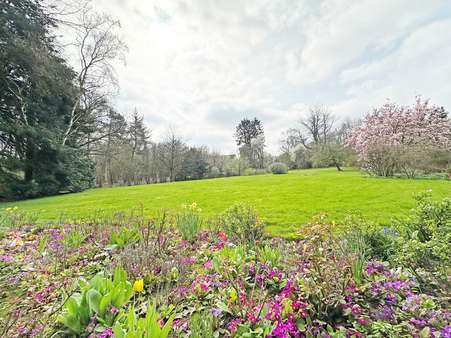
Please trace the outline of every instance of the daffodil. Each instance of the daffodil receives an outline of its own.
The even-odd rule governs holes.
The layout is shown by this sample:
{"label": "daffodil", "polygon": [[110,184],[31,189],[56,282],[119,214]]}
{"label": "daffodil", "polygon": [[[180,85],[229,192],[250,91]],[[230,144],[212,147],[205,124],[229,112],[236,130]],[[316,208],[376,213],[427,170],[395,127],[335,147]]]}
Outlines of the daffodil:
{"label": "daffodil", "polygon": [[143,279],[139,279],[135,281],[133,285],[133,290],[138,293],[143,291],[144,287],[144,283]]}

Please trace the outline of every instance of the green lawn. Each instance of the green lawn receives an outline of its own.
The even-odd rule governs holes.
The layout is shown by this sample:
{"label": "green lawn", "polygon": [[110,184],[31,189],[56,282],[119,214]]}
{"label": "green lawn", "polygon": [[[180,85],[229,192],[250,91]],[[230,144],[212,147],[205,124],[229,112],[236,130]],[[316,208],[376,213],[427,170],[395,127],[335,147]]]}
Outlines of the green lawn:
{"label": "green lawn", "polygon": [[67,217],[81,217],[90,215],[99,210],[111,211],[118,210],[128,210],[138,207],[142,202],[145,211],[151,214],[162,208],[177,208],[186,203],[196,202],[206,215],[217,214],[236,202],[245,201],[255,206],[261,215],[269,224],[268,230],[272,233],[282,235],[295,229],[296,225],[307,221],[313,216],[321,212],[327,213],[332,219],[340,220],[350,213],[360,214],[370,220],[380,223],[386,223],[393,217],[407,212],[414,204],[412,197],[413,193],[430,189],[435,197],[451,197],[451,181],[439,180],[417,180],[376,178],[367,176],[358,171],[348,169],[341,173],[333,169],[314,169],[289,172],[287,175],[268,175],[225,178],[138,186],[94,189],[79,193],[29,200],[20,202],[0,204],[0,209],[15,206],[27,211],[38,212],[41,220],[55,219],[62,214]]}

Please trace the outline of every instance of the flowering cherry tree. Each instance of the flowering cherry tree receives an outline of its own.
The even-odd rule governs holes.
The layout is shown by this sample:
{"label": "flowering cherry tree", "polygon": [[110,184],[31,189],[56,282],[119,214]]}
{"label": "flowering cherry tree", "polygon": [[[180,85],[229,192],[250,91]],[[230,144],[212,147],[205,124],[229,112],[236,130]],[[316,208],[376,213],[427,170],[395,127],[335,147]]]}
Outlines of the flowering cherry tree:
{"label": "flowering cherry tree", "polygon": [[414,166],[434,151],[439,150],[449,155],[451,151],[451,122],[444,108],[430,104],[429,100],[423,100],[417,96],[414,106],[402,106],[389,102],[367,114],[361,125],[353,129],[346,143],[356,151],[363,166],[369,171],[377,175],[390,176],[397,170],[401,170],[409,176]]}

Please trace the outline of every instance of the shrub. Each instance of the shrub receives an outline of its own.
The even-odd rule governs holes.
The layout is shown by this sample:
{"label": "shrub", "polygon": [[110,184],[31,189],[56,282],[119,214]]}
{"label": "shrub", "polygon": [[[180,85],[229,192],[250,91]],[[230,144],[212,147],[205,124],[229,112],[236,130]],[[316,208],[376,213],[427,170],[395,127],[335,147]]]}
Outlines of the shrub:
{"label": "shrub", "polygon": [[202,218],[200,213],[201,209],[197,208],[197,204],[195,202],[190,205],[183,205],[182,208],[183,210],[176,215],[175,220],[176,225],[183,239],[191,241],[197,234],[200,230],[202,226]]}
{"label": "shrub", "polygon": [[256,169],[255,170],[255,175],[264,175],[268,173],[269,172],[265,169],[258,168]]}
{"label": "shrub", "polygon": [[451,292],[448,277],[450,273],[451,259],[449,254],[451,250],[451,199],[447,198],[440,201],[433,201],[429,192],[425,192],[416,196],[417,206],[412,211],[411,216],[404,220],[398,221],[396,225],[400,235],[397,242],[398,248],[396,254],[392,257],[392,261],[396,264],[408,267],[415,275],[424,289],[433,292],[433,291],[446,294]]}
{"label": "shrub", "polygon": [[376,260],[387,261],[396,251],[396,240],[399,235],[396,230],[386,226],[382,227],[378,225],[370,223],[361,218],[351,216],[347,218],[345,225],[341,228],[341,233],[340,237],[345,241],[360,240],[363,242],[365,257],[370,260]]}
{"label": "shrub", "polygon": [[267,173],[266,169],[254,168],[246,168],[243,174],[245,176],[262,175],[267,174]]}
{"label": "shrub", "polygon": [[228,209],[218,217],[218,222],[219,228],[225,231],[228,236],[243,244],[252,243],[262,238],[263,234],[263,229],[262,222],[258,216],[254,208],[245,204],[237,204]]}
{"label": "shrub", "polygon": [[246,170],[245,168],[243,175],[245,176],[249,176],[256,175],[256,169],[252,168],[247,168]]}
{"label": "shrub", "polygon": [[288,173],[288,168],[286,164],[278,162],[274,162],[276,163],[271,164],[269,168],[272,173],[275,174],[284,174]]}

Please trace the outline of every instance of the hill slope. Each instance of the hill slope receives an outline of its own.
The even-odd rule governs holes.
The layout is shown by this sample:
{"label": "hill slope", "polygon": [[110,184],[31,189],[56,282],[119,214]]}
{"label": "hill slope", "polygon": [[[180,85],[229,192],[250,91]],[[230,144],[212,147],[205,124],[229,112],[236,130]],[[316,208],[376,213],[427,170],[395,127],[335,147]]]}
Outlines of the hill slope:
{"label": "hill slope", "polygon": [[270,223],[268,230],[275,234],[282,234],[293,230],[292,226],[309,220],[314,215],[324,211],[336,220],[343,219],[347,213],[358,213],[373,221],[381,223],[389,221],[391,217],[407,212],[414,204],[412,194],[430,188],[436,198],[451,196],[451,182],[442,180],[420,180],[392,179],[368,177],[358,171],[348,170],[341,172],[331,169],[314,169],[291,172],[287,175],[269,175],[238,177],[126,187],[92,189],[84,192],[4,204],[0,205],[0,209],[13,206],[29,211],[38,212],[41,220],[53,219],[63,214],[67,217],[81,217],[90,215],[99,210],[111,211],[126,210],[138,207],[142,203],[145,211],[151,214],[162,208],[177,208],[186,203],[196,202],[206,215],[217,214],[236,202],[245,201],[255,206],[263,218]]}

